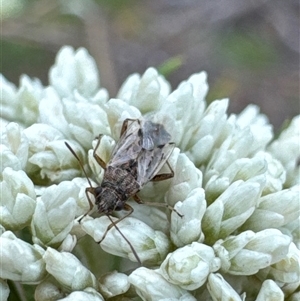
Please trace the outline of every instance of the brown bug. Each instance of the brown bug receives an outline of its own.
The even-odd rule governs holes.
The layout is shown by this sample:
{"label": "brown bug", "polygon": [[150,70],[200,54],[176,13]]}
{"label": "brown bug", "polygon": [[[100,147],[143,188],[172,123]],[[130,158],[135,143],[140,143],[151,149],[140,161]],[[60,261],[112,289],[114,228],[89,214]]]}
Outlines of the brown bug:
{"label": "brown bug", "polygon": [[[126,202],[131,196],[138,204],[144,204],[160,206],[166,206],[181,216],[176,210],[167,204],[157,203],[144,203],[137,194],[149,181],[159,181],[171,178],[175,175],[167,160],[175,147],[174,142],[170,142],[171,138],[170,134],[164,129],[163,125],[146,120],[132,119],[126,119],[123,123],[119,140],[112,152],[109,162],[105,163],[96,153],[101,141],[103,135],[99,135],[97,144],[93,152],[93,156],[97,162],[104,170],[103,180],[100,186],[92,187],[90,180],[89,180],[80,160],[66,141],[65,144],[76,158],[88,180],[90,187],[86,187],[86,193],[91,209],[93,208],[93,204],[89,196],[90,192],[95,198],[95,204],[98,208],[98,212],[106,215],[110,219],[111,223],[107,228],[102,238],[98,243],[102,242],[106,236],[107,232],[114,226],[126,241],[129,245],[138,262],[142,264],[136,252],[130,243],[116,225],[119,222],[132,213],[134,209]],[[118,211],[123,210],[129,211],[126,215],[114,222],[109,215],[114,211]],[[170,171],[169,173],[157,174],[160,170],[165,163],[166,163]]]}

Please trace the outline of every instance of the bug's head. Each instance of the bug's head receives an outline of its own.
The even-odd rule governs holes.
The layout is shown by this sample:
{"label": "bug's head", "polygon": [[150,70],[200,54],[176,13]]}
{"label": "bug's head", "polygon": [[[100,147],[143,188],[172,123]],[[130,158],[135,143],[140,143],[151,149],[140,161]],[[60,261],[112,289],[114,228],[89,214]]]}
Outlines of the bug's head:
{"label": "bug's head", "polygon": [[95,204],[97,205],[99,213],[103,213],[108,214],[112,213],[114,211],[122,210],[124,205],[124,203],[120,198],[119,196],[114,189],[112,189],[109,187],[104,187],[98,186],[100,187],[95,188]]}

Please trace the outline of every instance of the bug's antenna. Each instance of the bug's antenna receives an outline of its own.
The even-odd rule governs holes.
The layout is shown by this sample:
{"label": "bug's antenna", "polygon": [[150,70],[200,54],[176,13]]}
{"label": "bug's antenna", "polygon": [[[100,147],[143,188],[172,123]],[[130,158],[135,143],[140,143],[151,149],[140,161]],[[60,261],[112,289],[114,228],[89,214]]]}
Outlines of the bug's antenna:
{"label": "bug's antenna", "polygon": [[140,259],[135,250],[128,239],[127,239],[117,226],[112,219],[107,213],[106,215],[117,230],[120,234],[123,237],[130,247],[130,248],[132,251],[140,266],[142,266],[141,260]]}
{"label": "bug's antenna", "polygon": [[73,155],[77,160],[84,174],[85,175],[90,186],[91,188],[92,186],[91,182],[85,170],[81,161],[77,155],[71,147],[66,141],[65,143],[67,147],[71,152]]}

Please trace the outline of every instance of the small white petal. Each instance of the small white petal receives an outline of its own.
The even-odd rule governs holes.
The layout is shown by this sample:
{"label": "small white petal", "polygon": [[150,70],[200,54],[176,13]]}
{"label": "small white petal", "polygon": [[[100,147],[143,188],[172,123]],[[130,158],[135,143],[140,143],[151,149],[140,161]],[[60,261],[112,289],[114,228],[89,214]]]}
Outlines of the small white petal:
{"label": "small white petal", "polygon": [[[132,261],[138,261],[132,249],[133,248],[142,262],[152,264],[158,264],[164,259],[168,252],[170,247],[170,243],[169,240],[165,234],[159,231],[155,231],[143,222],[131,217],[127,217],[119,222],[117,226],[125,237],[130,242],[131,246],[129,244],[114,227],[109,230],[105,238],[100,244],[104,251],[122,257],[128,258]],[[107,228],[111,223],[109,219],[105,216],[92,220],[88,220],[86,219],[82,221],[82,227],[86,233],[92,236],[96,242],[101,240]],[[118,219],[111,217],[115,223]]]}
{"label": "small white petal", "polygon": [[71,293],[71,294],[64,298],[57,300],[60,301],[104,301],[104,299],[97,291],[92,288],[87,288],[82,291],[76,291]]}
{"label": "small white petal", "polygon": [[161,265],[159,271],[163,275],[165,279],[174,284],[178,285],[182,288],[188,290],[194,290],[202,286],[206,281],[209,273],[217,271],[220,267],[220,259],[215,257],[214,252],[212,248],[203,244],[197,243],[195,242],[191,244],[176,250],[172,253],[170,253]]}
{"label": "small white petal", "polygon": [[261,187],[258,183],[247,181],[246,182],[239,180],[230,185],[227,190],[225,190],[223,194],[208,207],[204,215],[202,222],[202,228],[208,243],[214,243],[217,239],[226,237],[239,227],[250,217],[254,210],[261,192]]}
{"label": "small white petal", "polygon": [[48,247],[43,257],[46,263],[46,270],[60,283],[66,288],[72,291],[78,290],[82,290],[88,287],[91,287],[97,289],[98,285],[95,277],[88,269],[84,267],[81,263],[73,254],[66,252],[59,252],[52,248]]}
{"label": "small white petal", "polygon": [[170,283],[166,280],[156,271],[142,267],[137,269],[129,275],[129,280],[135,289],[138,295],[145,301],[154,301],[169,300],[173,300],[197,301],[194,297],[186,291],[177,286]]}
{"label": "small white petal", "polygon": [[170,232],[172,241],[177,247],[192,243],[194,241],[200,242],[204,239],[201,226],[201,221],[206,209],[206,203],[205,199],[204,190],[200,188],[196,188],[188,194],[186,199],[182,202],[177,202],[175,206],[176,211],[183,215],[183,217],[178,216],[177,212],[172,212],[171,219],[171,227]]}
{"label": "small white petal", "polygon": [[1,254],[0,277],[3,279],[9,279],[15,281],[19,281],[26,284],[34,284],[39,282],[45,277],[46,273],[44,260],[42,258],[44,252],[41,248],[37,248],[19,239],[12,233],[12,232],[8,231],[3,233],[0,237]]}
{"label": "small white petal", "polygon": [[97,68],[96,64],[94,60],[88,53],[86,49],[80,47],[76,52],[72,47],[66,46],[61,49],[57,55],[55,65],[50,69],[49,74],[49,80],[51,85],[58,91],[60,95],[64,97],[68,96],[77,90],[83,95],[88,96],[93,95],[96,91],[99,85],[99,77]]}
{"label": "small white petal", "polygon": [[[9,166],[16,170],[23,169],[24,171],[27,162],[28,156],[28,151],[29,145],[28,140],[24,133],[22,129],[17,123],[12,122],[7,124],[4,130],[1,134],[1,144],[4,144],[1,148],[2,167],[2,171],[5,167]],[[18,168],[14,162],[13,161],[18,161]]]}
{"label": "small white petal", "polygon": [[128,276],[125,274],[114,271],[112,272],[101,276],[99,280],[100,284],[99,283],[101,293],[102,293],[105,298],[109,298],[126,293],[128,290],[130,286],[130,284],[128,280]]}
{"label": "small white petal", "polygon": [[255,233],[251,231],[246,231],[236,236],[229,237],[224,240],[217,241],[214,246],[216,253],[222,262],[222,269],[227,272],[234,275],[252,275],[256,273],[261,269],[269,266],[283,259],[287,255],[291,239],[287,236],[282,234],[279,230],[273,229],[268,229]]}
{"label": "small white petal", "polygon": [[0,184],[1,195],[0,206],[0,221],[3,226],[7,229],[15,230],[19,230],[23,228],[30,223],[35,209],[36,203],[36,197],[33,183],[31,181],[27,176],[26,173],[20,170],[19,171],[15,171],[9,167],[6,167],[2,174],[3,181]]}
{"label": "small white petal", "polygon": [[284,301],[284,294],[280,288],[278,286],[273,280],[265,280],[262,285],[261,289],[256,299],[256,301],[270,301],[274,300],[279,301]]}
{"label": "small white petal", "polygon": [[[173,206],[180,201],[184,201],[189,193],[194,189],[201,186],[202,182],[202,175],[201,171],[197,169],[193,163],[185,154],[181,153],[178,155],[179,151],[180,150],[176,149],[172,152],[174,153],[174,157],[178,156],[176,164],[174,170],[173,168],[174,173],[174,177],[169,181],[171,182],[169,190],[166,192],[165,199],[167,203]],[[169,159],[171,160],[174,158],[172,157]]]}
{"label": "small white petal", "polygon": [[285,284],[296,284],[297,287],[300,283],[300,250],[296,247],[294,243],[290,243],[289,250],[287,254],[283,259],[272,265],[263,269],[258,272],[258,277],[261,279],[271,278],[278,283]]}
{"label": "small white petal", "polygon": [[71,182],[63,182],[58,185],[52,185],[45,190],[40,199],[37,200],[37,205],[33,217],[31,225],[31,229],[33,236],[33,241],[42,245],[51,245],[58,246],[66,237],[72,229],[76,211],[76,198],[78,195],[75,184]]}
{"label": "small white petal", "polygon": [[287,179],[285,185],[287,188],[300,183],[299,168],[298,160],[300,156],[299,140],[300,138],[300,114],[299,116],[294,117],[288,127],[284,130],[283,130],[278,139],[274,140],[270,145],[268,149],[274,156],[277,159],[282,163],[285,168],[287,172]]}
{"label": "small white petal", "polygon": [[242,229],[250,229],[257,232],[264,229],[273,228],[277,228],[295,220],[299,217],[300,211],[299,200],[300,186],[298,186],[296,190],[295,186],[294,189],[288,189],[269,194],[260,198],[258,206],[250,217],[243,226]]}
{"label": "small white petal", "polygon": [[138,108],[144,114],[148,112],[155,111],[160,108],[161,104],[165,97],[169,94],[170,86],[164,78],[153,68],[148,68],[142,76],[137,75],[133,75],[128,78],[121,87],[117,97]]}
{"label": "small white petal", "polygon": [[27,126],[31,125],[38,121],[39,113],[39,105],[40,101],[43,97],[44,89],[40,80],[36,79],[31,79],[26,75],[22,75],[20,79],[20,85],[19,89],[17,93],[18,100],[20,104],[18,107],[18,112],[22,119],[23,123]]}
{"label": "small white petal", "polygon": [[215,274],[211,273],[208,278],[208,280],[207,287],[210,293],[213,300],[232,301],[242,301],[241,297],[237,294],[237,293],[224,279],[220,274]]}

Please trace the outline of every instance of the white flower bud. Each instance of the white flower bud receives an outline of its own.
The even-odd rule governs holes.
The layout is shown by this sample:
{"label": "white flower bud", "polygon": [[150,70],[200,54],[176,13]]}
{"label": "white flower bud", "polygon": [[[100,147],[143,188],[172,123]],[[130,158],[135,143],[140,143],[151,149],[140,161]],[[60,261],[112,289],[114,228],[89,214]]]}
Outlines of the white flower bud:
{"label": "white flower bud", "polygon": [[258,199],[261,193],[261,185],[251,181],[245,181],[239,180],[230,185],[207,209],[202,220],[202,228],[208,244],[213,244],[217,239],[226,237],[229,235],[244,223],[254,211]]}
{"label": "white flower bud", "polygon": [[9,287],[6,281],[5,281],[1,279],[0,280],[0,301],[7,301],[8,299],[8,298],[10,291]]}
{"label": "white flower bud", "polygon": [[45,245],[49,246],[50,245],[58,247],[62,241],[66,238],[72,228],[76,211],[76,203],[77,193],[75,184],[71,182],[61,182],[59,185],[53,185],[47,188],[37,202],[36,208],[32,220],[31,227],[33,238],[32,238],[35,243],[45,246]]}
{"label": "white flower bud", "polygon": [[261,289],[256,299],[256,301],[270,301],[274,300],[279,301],[284,301],[284,294],[280,288],[278,286],[273,280],[269,279],[270,280],[265,280],[262,285]]}
{"label": "white flower bud", "polygon": [[60,285],[54,278],[50,276],[51,277],[48,276],[45,280],[38,284],[37,288],[36,286],[34,297],[36,301],[48,301],[59,300],[59,299],[64,297],[65,293],[62,289]]}
{"label": "white flower bud", "polygon": [[104,299],[97,291],[92,288],[87,288],[82,291],[76,291],[71,293],[71,294],[64,298],[57,300],[60,301],[104,301]]}
{"label": "white flower bud", "polygon": [[258,277],[261,279],[265,279],[270,278],[274,280],[278,283],[285,284],[292,284],[294,283],[300,285],[300,250],[296,247],[294,243],[292,242],[289,247],[289,250],[285,257],[272,265],[260,270],[258,273]]}
{"label": "white flower bud", "polygon": [[103,275],[98,279],[100,283],[99,285],[100,291],[105,298],[109,298],[126,293],[128,290],[130,286],[127,275],[122,273],[118,273],[117,271],[114,271]]}
{"label": "white flower bud", "polygon": [[230,184],[238,180],[249,180],[260,183],[264,187],[263,193],[269,193],[273,191],[281,190],[285,178],[285,174],[279,161],[276,160],[266,153],[261,152],[252,158],[242,158],[236,160],[222,171],[219,175],[215,175],[211,176],[205,186],[206,198],[209,205],[221,194],[228,188]]}
{"label": "white flower bud", "polygon": [[20,79],[20,86],[17,95],[18,100],[19,104],[17,107],[17,112],[18,116],[22,118],[22,122],[27,126],[29,126],[38,121],[39,113],[39,103],[43,95],[44,88],[40,80],[36,79],[31,79],[26,75],[22,75]]}
{"label": "white flower bud", "polygon": [[265,161],[267,165],[266,179],[266,183],[264,188],[262,194],[265,195],[278,191],[282,190],[284,184],[286,180],[286,172],[280,161],[275,159],[272,155],[266,152],[265,152],[259,151],[261,152],[256,153],[254,157],[255,158],[259,158]]}
{"label": "white flower bud", "polygon": [[[96,153],[104,162],[108,162],[110,160],[111,154],[114,148],[116,143],[115,142],[110,136],[104,135],[101,139],[100,143],[97,148]],[[93,153],[97,145],[98,141],[96,138],[92,143],[94,149],[90,149],[88,153],[88,162],[93,174],[93,176],[98,183],[102,183],[104,173],[104,169],[100,166],[94,157]]]}
{"label": "white flower bud", "polygon": [[190,147],[187,154],[195,164],[197,167],[204,163],[209,159],[211,155],[216,143],[219,143],[220,138],[226,133],[227,127],[227,116],[226,111],[228,107],[229,99],[223,99],[221,100],[217,100],[211,103],[204,112],[197,126],[197,130],[191,134],[189,145]]}
{"label": "white flower bud", "polygon": [[300,156],[299,140],[300,138],[300,114],[299,116],[294,117],[289,125],[286,129],[282,131],[278,139],[274,140],[267,149],[274,155],[275,159],[276,158],[282,163],[285,168],[287,172],[287,179],[285,185],[286,187],[290,187],[294,185],[299,184],[300,180],[299,173],[299,167],[298,160]]}
{"label": "white flower bud", "polygon": [[[129,244],[121,235],[114,226],[108,231],[106,237],[100,244],[103,250],[109,253],[126,258],[128,258],[132,261],[138,261],[132,249],[133,248],[137,254],[142,263],[157,264],[164,259],[168,252],[170,247],[170,243],[166,235],[160,231],[156,231],[141,221],[131,217],[126,217],[116,225],[130,243],[131,247]],[[86,219],[82,221],[82,227],[86,233],[93,237],[96,242],[99,242],[102,238],[107,228],[112,222],[105,216],[91,220]],[[115,223],[118,219],[111,217]]]}
{"label": "white flower bud", "polygon": [[284,226],[279,228],[280,231],[282,231],[282,233],[287,235],[293,238],[293,242],[294,242],[298,249],[300,249],[300,233],[299,229],[300,221],[300,215],[298,218]]}
{"label": "white flower bud", "polygon": [[29,224],[33,215],[35,209],[36,203],[36,197],[33,183],[22,170],[16,171],[9,167],[8,167],[3,170],[2,177],[3,180],[0,184],[1,195],[0,204],[0,223],[7,229],[15,230],[19,230],[23,228]]}
{"label": "white flower bud", "polygon": [[159,274],[159,272],[142,267],[140,267],[131,273],[128,278],[130,282],[135,289],[137,294],[145,301],[153,301],[170,300],[174,301],[178,300],[187,301],[196,301],[196,299],[189,293],[178,286],[170,283],[164,277]]}
{"label": "white flower bud", "polygon": [[172,212],[171,219],[171,227],[170,231],[171,237],[172,242],[178,247],[186,245],[191,243],[194,241],[202,242],[204,239],[201,226],[201,221],[206,209],[206,204],[204,192],[203,188],[195,188],[188,194],[186,199],[182,202],[177,202],[175,206],[176,211],[183,215],[181,218],[176,212]]}
{"label": "white flower bud", "polygon": [[108,123],[106,112],[98,105],[92,104],[86,99],[82,99],[77,103],[73,99],[65,98],[61,100],[54,90],[50,87],[45,90],[45,96],[40,104],[40,121],[50,125],[58,130],[70,139],[77,140],[85,149],[89,149],[92,140],[101,133],[102,134],[110,134],[110,129]]}
{"label": "white flower bud", "polygon": [[[155,115],[155,120],[163,121],[166,130],[170,133],[176,144],[183,150],[187,150],[190,146],[190,141],[199,127],[199,115],[201,116],[205,106],[204,100],[200,97],[206,93],[205,91],[201,93],[200,90],[206,90],[207,85],[206,82],[206,76],[204,73],[200,73],[189,80],[181,83],[176,90],[172,92],[162,104],[161,109]],[[199,76],[198,88],[196,85],[195,77]],[[197,140],[198,136],[194,139]]]}
{"label": "white flower bud", "polygon": [[213,247],[217,255],[222,260],[222,270],[234,275],[252,275],[258,272],[259,270],[269,266],[283,259],[287,255],[289,246],[292,240],[287,236],[282,234],[279,230],[273,229],[268,229],[255,233],[251,231],[246,231],[236,236],[229,237],[224,240],[217,241]]}
{"label": "white flower bud", "polygon": [[160,108],[161,104],[170,92],[170,85],[162,76],[158,74],[157,70],[153,68],[148,68],[142,76],[142,77],[136,74],[130,76],[124,83],[121,87],[117,97],[136,107],[144,114],[148,112],[155,111]]}
{"label": "white flower bud", "polygon": [[[51,182],[58,182],[79,176],[81,173],[76,158],[71,154],[69,149],[65,146],[65,140],[61,132],[50,126],[45,124],[34,124],[34,125],[24,130],[24,132],[28,139],[30,144],[29,149],[29,163],[26,169],[29,175],[39,183],[48,184],[50,179]],[[80,158],[84,157],[84,151],[78,144],[72,141],[67,142],[70,144],[74,151]]]}
{"label": "white flower bud", "polygon": [[[202,175],[201,171],[197,169],[193,163],[186,155],[182,153],[178,154],[180,150],[176,148],[174,156],[178,155],[176,165],[174,169],[174,177],[169,181],[171,182],[169,190],[166,192],[165,199],[167,203],[173,206],[180,201],[184,201],[189,194],[190,194],[192,190],[198,187],[201,187],[202,181]],[[172,156],[171,160],[174,158]]]}
{"label": "white flower bud", "polygon": [[24,171],[27,162],[28,156],[28,150],[29,146],[28,141],[26,137],[22,131],[22,128],[16,123],[12,122],[7,124],[4,130],[1,134],[1,146],[0,155],[2,159],[1,170],[2,172],[5,167],[11,167],[15,170],[23,169]]}
{"label": "white flower bud", "polygon": [[220,274],[215,274],[211,273],[208,278],[208,280],[207,287],[210,293],[213,300],[232,301],[241,301],[243,300],[237,293],[224,279]]}
{"label": "white flower bud", "polygon": [[191,244],[176,250],[172,253],[169,253],[167,257],[161,265],[159,270],[163,277],[171,283],[179,286],[184,289],[189,290],[194,290],[202,286],[206,281],[209,273],[217,271],[220,267],[220,259],[215,257],[214,251],[211,247],[195,242]]}
{"label": "white flower bud", "polygon": [[34,284],[39,282],[45,277],[46,273],[45,267],[45,263],[42,257],[44,252],[45,251],[37,246],[33,246],[16,237],[12,232],[8,231],[3,233],[0,237],[1,260],[0,271],[0,277],[3,279],[9,279],[15,281],[19,281],[26,284]]}
{"label": "white flower bud", "polygon": [[243,226],[242,229],[250,229],[256,232],[264,229],[273,228],[277,228],[287,224],[292,221],[298,218],[300,213],[299,198],[300,186],[289,189],[283,190],[273,193],[269,194],[260,198],[258,206],[250,217]]}
{"label": "white flower bud", "polygon": [[72,47],[68,46],[64,46],[59,52],[56,57],[56,61],[54,66],[52,66],[49,72],[49,79],[50,83],[58,92],[60,96],[65,97],[71,95],[74,91],[78,90],[80,94],[88,97],[93,95],[97,90],[99,86],[99,77],[97,68],[96,64],[94,60],[88,53],[86,49],[80,47],[76,52]]}
{"label": "white flower bud", "polygon": [[112,98],[106,103],[104,108],[107,114],[108,121],[111,129],[112,129],[112,137],[117,140],[118,140],[120,136],[120,132],[123,122],[126,118],[136,119],[137,118],[141,118],[141,113],[136,107],[132,106],[121,100]]}
{"label": "white flower bud", "polygon": [[91,287],[97,290],[98,286],[97,281],[94,275],[85,267],[81,263],[73,254],[66,252],[59,252],[52,248],[48,247],[44,254],[43,258],[46,264],[46,270],[60,283],[67,289],[70,291],[82,290],[88,287]]}
{"label": "white flower bud", "polygon": [[[134,201],[129,200],[127,202],[134,210],[130,217],[136,218],[142,221],[150,227],[155,230],[158,230],[168,235],[169,235],[170,225],[170,223],[167,216],[166,211],[163,211],[157,207],[153,206],[149,206],[148,204],[139,204]],[[122,212],[118,211],[113,214],[120,218],[122,216]]]}
{"label": "white flower bud", "polygon": [[253,144],[249,144],[249,153],[253,153],[259,150],[265,149],[266,145],[272,140],[273,136],[272,127],[269,123],[268,118],[263,114],[259,114],[259,107],[250,103],[238,116],[237,114],[236,125],[242,129],[248,128],[250,129],[250,133],[253,138]]}

